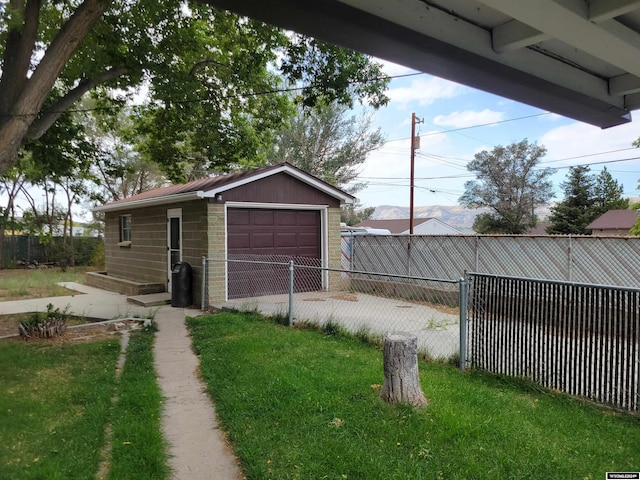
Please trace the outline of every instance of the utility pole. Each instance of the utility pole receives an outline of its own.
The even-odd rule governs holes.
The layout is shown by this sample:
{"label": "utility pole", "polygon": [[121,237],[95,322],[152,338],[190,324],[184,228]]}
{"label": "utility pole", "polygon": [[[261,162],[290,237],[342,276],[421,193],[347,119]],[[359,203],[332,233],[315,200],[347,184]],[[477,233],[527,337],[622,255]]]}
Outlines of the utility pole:
{"label": "utility pole", "polygon": [[412,113],[411,128],[411,144],[410,167],[410,225],[409,232],[412,236],[414,232],[414,186],[415,156],[415,150],[420,148],[420,141],[419,136],[416,140],[415,131],[415,125],[424,122],[424,119],[417,118],[415,113]]}

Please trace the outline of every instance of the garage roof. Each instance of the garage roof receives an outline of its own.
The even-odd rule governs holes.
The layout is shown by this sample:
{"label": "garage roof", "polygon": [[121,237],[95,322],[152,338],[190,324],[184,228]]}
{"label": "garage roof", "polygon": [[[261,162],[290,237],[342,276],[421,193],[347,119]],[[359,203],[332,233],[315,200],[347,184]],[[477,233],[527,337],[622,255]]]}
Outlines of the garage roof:
{"label": "garage roof", "polygon": [[604,128],[630,122],[630,110],[640,108],[640,0],[242,0],[204,0],[210,4],[428,73]]}
{"label": "garage roof", "polygon": [[355,197],[286,162],[271,166],[196,180],[188,183],[168,186],[151,190],[94,208],[93,212],[101,212],[112,211],[193,200],[199,198],[211,198],[220,193],[280,173],[285,173],[347,204],[352,203]]}

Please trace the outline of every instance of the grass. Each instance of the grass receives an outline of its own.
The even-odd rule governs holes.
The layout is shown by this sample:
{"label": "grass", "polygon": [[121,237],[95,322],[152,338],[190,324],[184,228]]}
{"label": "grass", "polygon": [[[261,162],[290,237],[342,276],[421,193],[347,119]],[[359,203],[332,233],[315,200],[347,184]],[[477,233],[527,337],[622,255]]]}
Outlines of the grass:
{"label": "grass", "polygon": [[6,301],[30,298],[42,298],[77,294],[77,292],[73,292],[58,285],[59,282],[71,282],[84,283],[84,274],[88,269],[85,267],[68,268],[64,273],[59,268],[37,269],[22,269],[0,270],[0,301]]}
{"label": "grass", "polygon": [[119,341],[113,340],[88,343],[49,345],[45,343],[3,343],[0,349],[0,459],[1,477],[5,479],[85,479],[94,476],[99,463],[99,454],[104,438],[104,427],[111,411],[111,399],[115,385],[115,364],[119,350]]}
{"label": "grass", "polygon": [[636,417],[604,410],[590,404],[536,388],[524,382],[509,381],[475,372],[462,372],[448,365],[419,363],[422,388],[431,403],[425,408],[416,410],[408,406],[386,404],[378,398],[383,381],[382,352],[353,338],[279,326],[254,314],[224,313],[188,320],[208,390],[216,404],[216,410],[249,479],[532,479],[550,478],[601,479],[607,471],[638,471],[640,464],[640,420]]}
{"label": "grass", "polygon": [[153,365],[153,331],[132,331],[123,373],[116,379],[116,364],[120,350],[119,338],[75,344],[49,344],[45,342],[7,342],[0,345],[0,470],[1,479],[79,479],[96,478],[107,439],[105,433],[107,425],[111,425],[111,448],[107,478],[165,479],[169,477],[168,457],[160,426],[161,397]]}
{"label": "grass", "polygon": [[153,345],[154,333],[150,330],[139,330],[132,333],[127,350],[127,358],[123,372],[119,379],[120,391],[115,411],[115,416],[112,426],[112,441],[111,464],[108,478],[113,479],[131,478],[156,480],[168,478],[169,472],[166,445],[161,432],[161,407],[162,397],[156,379],[156,375],[153,364]]}

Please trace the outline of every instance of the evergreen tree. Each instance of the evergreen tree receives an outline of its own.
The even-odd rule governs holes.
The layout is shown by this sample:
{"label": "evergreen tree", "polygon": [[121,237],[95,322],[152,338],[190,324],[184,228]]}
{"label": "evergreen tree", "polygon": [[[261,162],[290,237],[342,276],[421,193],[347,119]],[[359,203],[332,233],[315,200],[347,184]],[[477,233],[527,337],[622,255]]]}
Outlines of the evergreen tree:
{"label": "evergreen tree", "polygon": [[581,235],[586,234],[586,226],[607,211],[615,209],[629,209],[629,200],[622,198],[623,186],[618,183],[605,168],[597,175],[590,174],[589,166],[577,166],[571,168],[568,177],[568,181],[562,184],[565,194],[565,199],[551,209],[552,213],[549,219],[550,225],[547,229],[547,233],[554,234],[560,234]]}
{"label": "evergreen tree", "polygon": [[623,189],[623,185],[619,184],[611,175],[605,167],[595,179],[594,192],[594,201],[597,212],[594,213],[594,219],[598,217],[607,211],[618,209],[629,209],[629,199],[622,198]]}
{"label": "evergreen tree", "polygon": [[565,234],[580,235],[586,233],[585,228],[592,220],[595,202],[594,197],[594,179],[588,166],[578,166],[570,168],[567,181],[561,184],[565,194],[564,200],[560,202],[551,208],[550,225],[546,231],[550,234]]}

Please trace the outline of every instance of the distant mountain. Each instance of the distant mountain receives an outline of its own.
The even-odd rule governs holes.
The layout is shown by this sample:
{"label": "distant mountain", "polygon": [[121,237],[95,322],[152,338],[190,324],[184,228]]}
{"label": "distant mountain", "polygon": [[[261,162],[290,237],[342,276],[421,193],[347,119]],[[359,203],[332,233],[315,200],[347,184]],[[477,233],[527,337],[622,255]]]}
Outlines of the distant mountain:
{"label": "distant mountain", "polygon": [[[415,218],[435,218],[465,233],[473,233],[472,226],[476,216],[481,213],[489,211],[485,209],[469,209],[460,205],[447,206],[437,205],[431,206],[418,206],[414,207],[414,214]],[[382,205],[377,207],[371,219],[386,219],[409,218],[409,207]],[[548,207],[544,207],[537,210],[536,212],[540,221],[549,215],[550,211]]]}

